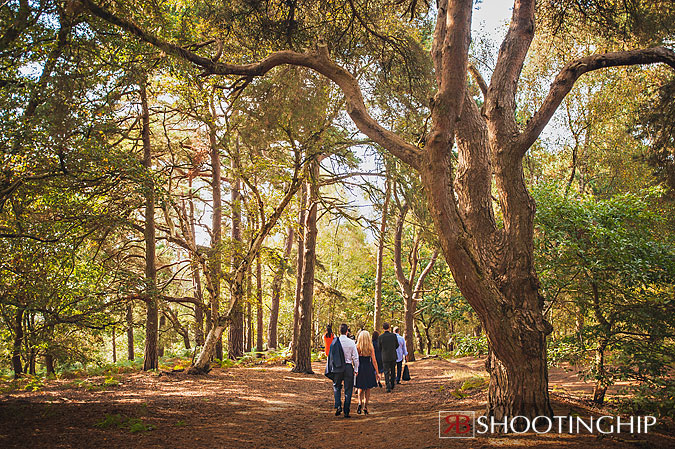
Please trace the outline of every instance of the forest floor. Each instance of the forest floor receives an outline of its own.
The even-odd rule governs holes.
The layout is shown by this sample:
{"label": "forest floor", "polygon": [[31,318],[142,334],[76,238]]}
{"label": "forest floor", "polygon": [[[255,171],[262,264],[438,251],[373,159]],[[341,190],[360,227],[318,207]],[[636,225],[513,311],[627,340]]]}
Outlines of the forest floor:
{"label": "forest floor", "polygon": [[[482,448],[505,447],[552,448],[675,448],[675,431],[672,422],[662,422],[651,428],[649,433],[632,436],[626,433],[607,435],[583,434],[572,435],[538,434],[478,436],[474,439],[439,439],[439,411],[456,410],[482,412],[485,407],[485,376],[482,359],[465,358],[448,361],[435,357],[410,363],[412,380],[398,385],[390,395],[382,388],[373,389],[368,416],[358,415],[356,394],[352,403],[352,419],[334,416],[331,382],[323,374],[324,363],[314,363],[315,375],[292,374],[287,366],[259,366],[247,368],[214,369],[207,376],[189,376],[183,373],[167,374],[136,372],[116,376],[107,382],[103,377],[76,381],[64,379],[47,381],[38,391],[4,393],[0,399],[0,447],[153,448],[157,447],[338,448],[428,448],[441,447]],[[589,409],[577,398],[590,388],[564,369],[553,369],[550,374],[551,394],[555,415],[600,416],[604,411]]]}

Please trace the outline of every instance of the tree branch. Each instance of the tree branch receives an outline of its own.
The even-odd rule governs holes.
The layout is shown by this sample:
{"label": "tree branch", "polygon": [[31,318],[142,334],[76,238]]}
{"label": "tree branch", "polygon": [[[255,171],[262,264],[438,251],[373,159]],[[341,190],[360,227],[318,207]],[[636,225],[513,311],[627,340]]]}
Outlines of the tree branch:
{"label": "tree branch", "polygon": [[118,26],[168,54],[187,60],[204,69],[206,74],[221,75],[235,75],[253,77],[265,75],[272,68],[282,65],[292,65],[306,67],[316,71],[337,84],[345,96],[347,112],[359,130],[364,134],[399,158],[405,163],[415,168],[419,167],[420,152],[417,147],[407,142],[397,135],[378,124],[369,114],[364,102],[358,81],[346,70],[330,60],[326,45],[319,45],[316,51],[301,53],[290,51],[279,51],[271,54],[259,62],[250,64],[229,64],[215,61],[201,56],[180,46],[165,41],[145,31],[131,21],[121,18],[90,0],[81,0],[91,13],[108,22]]}
{"label": "tree branch", "polygon": [[665,63],[675,69],[675,52],[665,47],[653,47],[655,48],[607,53],[587,56],[568,63],[556,77],[545,100],[537,112],[532,117],[526,127],[517,140],[517,154],[521,158],[536,140],[555,112],[564,98],[571,90],[577,79],[585,73],[603,68],[644,64]]}

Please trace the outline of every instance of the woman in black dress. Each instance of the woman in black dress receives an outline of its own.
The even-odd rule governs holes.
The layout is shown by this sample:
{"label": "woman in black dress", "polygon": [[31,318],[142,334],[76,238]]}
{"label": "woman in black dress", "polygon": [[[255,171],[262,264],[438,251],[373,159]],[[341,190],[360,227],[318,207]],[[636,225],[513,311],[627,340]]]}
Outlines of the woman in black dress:
{"label": "woman in black dress", "polygon": [[355,386],[358,390],[358,394],[359,404],[357,410],[358,415],[363,410],[364,414],[368,415],[368,404],[370,397],[370,390],[377,385],[379,378],[378,366],[370,333],[363,329],[359,334],[356,345],[359,356],[359,368]]}
{"label": "woman in black dress", "polygon": [[[378,372],[379,374],[383,374],[383,367],[381,350],[379,344],[379,340],[378,342],[379,335],[378,331],[374,331],[372,335],[372,341],[374,349],[376,362],[377,362]],[[381,383],[378,379],[378,387],[382,387]]]}

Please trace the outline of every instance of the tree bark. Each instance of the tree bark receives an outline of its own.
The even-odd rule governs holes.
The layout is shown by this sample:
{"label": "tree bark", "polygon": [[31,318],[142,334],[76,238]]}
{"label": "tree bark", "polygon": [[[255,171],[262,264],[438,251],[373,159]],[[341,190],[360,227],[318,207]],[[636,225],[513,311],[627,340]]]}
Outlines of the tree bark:
{"label": "tree bark", "polygon": [[301,189],[298,219],[299,232],[298,233],[298,248],[296,270],[296,285],[294,306],[293,329],[293,334],[291,344],[291,350],[292,360],[296,360],[300,317],[300,305],[302,297],[302,286],[305,246],[304,248],[305,228],[306,207],[307,199],[307,184],[303,183]]}
{"label": "tree bark", "polygon": [[131,301],[127,304],[126,311],[126,321],[127,327],[126,331],[127,337],[127,359],[131,361],[135,360],[134,347],[134,341],[133,318],[133,310]]}
{"label": "tree bark", "polygon": [[[112,358],[113,363],[116,363],[117,361],[116,340],[116,330],[114,326],[112,328]],[[47,358],[47,356],[45,356],[45,361]]]}
{"label": "tree bark", "polygon": [[[217,116],[214,103],[213,92],[206,105],[209,110],[209,119],[208,123],[211,166],[212,172],[211,185],[213,200],[211,253],[210,267],[212,283],[211,300],[211,322],[215,323],[219,317],[221,290],[222,266],[222,201],[221,178],[221,163],[220,152],[217,144],[216,127],[216,122]],[[219,338],[216,343],[216,350],[215,357],[221,360],[223,359],[222,338]]]}
{"label": "tree bark", "polygon": [[145,195],[145,261],[146,305],[146,332],[143,370],[158,369],[158,311],[159,307],[156,288],[156,270],[154,200],[154,187],[151,176],[152,162],[150,135],[149,110],[147,95],[147,78],[143,77],[140,86],[140,91],[142,110],[142,119],[143,165],[146,170]]}
{"label": "tree bark", "polygon": [[260,256],[259,253],[256,262],[256,285],[257,289],[256,316],[256,352],[263,352],[263,301],[262,278],[262,269]]}
{"label": "tree bark", "polygon": [[[201,279],[199,268],[199,262],[195,253],[190,250],[190,263],[193,288],[196,297],[201,304],[204,304]],[[195,340],[197,346],[203,346],[204,342],[204,312],[201,307],[195,305]],[[192,187],[192,178],[189,178],[189,215],[190,237],[196,248],[196,237],[194,206],[194,197]]]}
{"label": "tree bark", "polygon": [[[232,266],[234,273],[241,270],[243,245],[241,231],[241,213],[240,180],[236,173],[236,164],[233,157],[232,165],[233,171],[233,180],[231,188],[232,228],[232,241],[233,245]],[[243,285],[234,289],[231,294],[238,295],[233,298],[234,308],[230,325],[228,331],[228,358],[235,360],[243,356],[244,350],[244,323],[243,300],[244,294]],[[242,283],[244,278],[244,274],[247,270],[240,274]]]}
{"label": "tree bark", "polygon": [[45,356],[45,360],[46,376],[50,376],[55,374],[55,362],[54,358],[52,354],[48,352]]}
{"label": "tree bark", "polygon": [[268,331],[268,349],[276,349],[278,344],[277,338],[279,309],[282,283],[292,248],[293,244],[294,234],[293,228],[289,226],[284,246],[283,258],[280,262],[272,282],[272,289],[271,300],[270,317]]}
{"label": "tree bark", "polygon": [[379,332],[382,324],[381,313],[382,286],[383,270],[384,249],[386,237],[386,227],[390,197],[391,181],[387,178],[385,182],[385,194],[382,212],[382,217],[380,227],[380,234],[378,243],[377,262],[375,285],[375,292],[374,309],[373,322],[374,330]]}
{"label": "tree bark", "polygon": [[319,162],[315,160],[309,163],[310,179],[307,188],[308,192],[307,199],[307,211],[305,219],[304,250],[302,276],[302,288],[299,312],[299,324],[296,356],[294,360],[295,364],[293,372],[312,374],[311,358],[312,336],[312,316],[314,281],[316,257],[317,220],[318,200],[318,190]]}
{"label": "tree bark", "polygon": [[21,348],[24,336],[23,327],[24,308],[17,308],[15,313],[13,346],[12,347],[12,365],[15,379],[19,378],[23,373],[23,369],[21,357]]}
{"label": "tree bark", "polygon": [[164,339],[161,334],[165,331],[166,323],[166,317],[164,313],[161,313],[159,319],[159,333],[160,333],[158,341],[158,355],[159,357],[163,357],[165,348],[164,343]]}

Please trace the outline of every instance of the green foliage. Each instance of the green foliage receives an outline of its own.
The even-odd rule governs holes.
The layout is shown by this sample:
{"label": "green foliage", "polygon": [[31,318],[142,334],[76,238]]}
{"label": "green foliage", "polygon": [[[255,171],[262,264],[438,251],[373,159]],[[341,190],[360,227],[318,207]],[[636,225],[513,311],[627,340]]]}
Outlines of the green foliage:
{"label": "green foliage", "polygon": [[534,193],[538,205],[536,246],[543,295],[550,307],[559,312],[561,320],[576,318],[577,334],[551,343],[551,360],[557,364],[566,356],[570,362],[585,361],[591,365],[582,373],[602,385],[608,385],[619,379],[651,380],[664,376],[675,359],[675,348],[672,337],[675,333],[675,303],[672,298],[675,281],[675,247],[672,234],[657,233],[663,221],[653,206],[659,191],[649,191],[642,195],[626,194],[602,200],[591,197],[566,197],[557,186],[538,186]]}
{"label": "green foliage", "polygon": [[136,418],[130,417],[120,414],[106,414],[104,419],[93,426],[103,429],[109,429],[114,428],[127,430],[131,433],[136,433],[154,430],[154,426],[146,423],[142,418]]}
{"label": "green foliage", "polygon": [[455,350],[453,354],[455,357],[476,356],[487,354],[487,339],[485,335],[476,336],[468,335],[460,335],[455,337]]}
{"label": "green foliage", "polygon": [[654,414],[661,417],[675,418],[675,382],[670,378],[667,377],[663,378],[656,378],[642,383],[633,388],[624,389],[623,393],[629,395],[619,401],[619,409],[624,413],[637,415]]}

